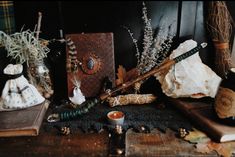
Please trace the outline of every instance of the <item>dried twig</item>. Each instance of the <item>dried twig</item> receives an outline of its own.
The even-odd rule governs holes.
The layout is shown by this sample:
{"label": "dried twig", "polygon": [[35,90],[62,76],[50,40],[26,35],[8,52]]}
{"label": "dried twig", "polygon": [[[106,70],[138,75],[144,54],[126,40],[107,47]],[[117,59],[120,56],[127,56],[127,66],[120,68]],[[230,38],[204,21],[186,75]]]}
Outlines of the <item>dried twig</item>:
{"label": "dried twig", "polygon": [[41,25],[42,13],[40,12],[38,12],[38,21],[36,33],[36,38],[38,41],[39,37],[39,36]]}

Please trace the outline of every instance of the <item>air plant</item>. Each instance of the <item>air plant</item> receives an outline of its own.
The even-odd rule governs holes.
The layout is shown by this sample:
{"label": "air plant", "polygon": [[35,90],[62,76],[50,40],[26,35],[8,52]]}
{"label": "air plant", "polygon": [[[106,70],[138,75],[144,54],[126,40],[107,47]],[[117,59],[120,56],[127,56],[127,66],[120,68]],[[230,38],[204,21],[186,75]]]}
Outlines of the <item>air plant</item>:
{"label": "air plant", "polygon": [[29,67],[30,60],[31,61],[42,61],[46,56],[47,58],[47,53],[49,53],[49,48],[44,45],[42,45],[40,40],[36,39],[35,34],[35,32],[31,32],[30,30],[26,30],[26,31],[17,32],[13,34],[9,35],[1,31],[0,32],[0,44],[4,46],[8,53],[6,54],[11,58],[16,60],[16,63],[23,64],[25,61]]}

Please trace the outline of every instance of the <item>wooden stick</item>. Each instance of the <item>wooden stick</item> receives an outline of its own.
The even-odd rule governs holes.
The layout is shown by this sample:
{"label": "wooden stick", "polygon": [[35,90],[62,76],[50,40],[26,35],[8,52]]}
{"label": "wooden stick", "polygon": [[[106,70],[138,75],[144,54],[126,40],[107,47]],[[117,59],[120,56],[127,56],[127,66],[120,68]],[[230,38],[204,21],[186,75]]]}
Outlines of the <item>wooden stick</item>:
{"label": "wooden stick", "polygon": [[163,70],[170,67],[175,64],[175,61],[173,60],[168,60],[159,67],[155,68],[152,70],[148,72],[143,75],[140,76],[135,79],[122,84],[122,85],[117,87],[110,91],[109,90],[104,93],[100,95],[100,99],[103,100],[104,100],[108,97],[113,95],[115,93],[131,86],[137,82],[138,82],[147,78],[148,78],[153,75],[160,72],[160,71],[164,71]]}
{"label": "wooden stick", "polygon": [[41,25],[42,13],[40,12],[38,12],[38,21],[36,33],[36,38],[38,41],[39,37],[39,36]]}
{"label": "wooden stick", "polygon": [[123,85],[118,86],[118,87],[111,90],[108,90],[104,93],[100,95],[100,99],[103,100],[104,100],[109,97],[115,94],[115,93],[131,86],[137,82],[141,82],[140,81],[150,77],[151,76],[163,71],[167,69],[178,62],[179,62],[184,59],[194,54],[200,50],[202,48],[206,47],[207,45],[207,43],[203,43],[198,46],[187,52],[175,58],[170,60],[170,59],[163,62],[160,66],[155,68],[140,76],[135,79],[122,84]]}

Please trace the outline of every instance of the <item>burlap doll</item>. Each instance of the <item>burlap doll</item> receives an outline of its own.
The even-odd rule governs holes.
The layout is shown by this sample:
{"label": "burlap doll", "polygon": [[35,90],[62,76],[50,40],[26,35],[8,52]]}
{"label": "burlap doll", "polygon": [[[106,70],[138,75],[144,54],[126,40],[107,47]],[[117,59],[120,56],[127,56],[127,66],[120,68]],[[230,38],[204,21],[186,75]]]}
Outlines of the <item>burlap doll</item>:
{"label": "burlap doll", "polygon": [[21,64],[15,64],[17,65],[9,64],[4,70],[4,74],[9,78],[6,82],[6,83],[2,92],[0,103],[0,111],[6,111],[10,110],[21,109],[29,107],[40,104],[44,102],[45,98],[41,96],[39,92],[37,90],[33,85],[29,84],[28,80],[22,75],[23,67]]}

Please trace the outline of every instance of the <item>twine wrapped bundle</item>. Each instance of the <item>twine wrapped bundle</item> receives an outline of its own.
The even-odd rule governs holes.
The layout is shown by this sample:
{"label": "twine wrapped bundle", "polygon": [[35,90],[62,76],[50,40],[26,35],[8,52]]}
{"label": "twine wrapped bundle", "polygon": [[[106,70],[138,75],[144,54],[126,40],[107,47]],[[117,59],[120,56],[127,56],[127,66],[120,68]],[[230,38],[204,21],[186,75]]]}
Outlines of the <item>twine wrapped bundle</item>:
{"label": "twine wrapped bundle", "polygon": [[235,117],[235,92],[232,90],[228,88],[226,88],[220,87],[216,96],[215,101],[215,110],[219,118],[224,119],[222,118],[226,118]]}
{"label": "twine wrapped bundle", "polygon": [[151,103],[156,100],[156,96],[155,96],[152,94],[128,94],[126,95],[120,95],[116,97],[111,97],[107,98],[108,104],[109,102],[110,107],[112,107],[120,105],[137,104],[144,104]]}
{"label": "twine wrapped bundle", "polygon": [[207,23],[208,29],[210,33],[215,47],[216,53],[215,63],[217,66],[217,71],[220,76],[224,78],[226,78],[226,76],[228,72],[232,66],[231,57],[231,52],[229,43],[232,32],[232,18],[230,14],[226,5],[225,1],[210,1],[208,7],[208,16]]}

